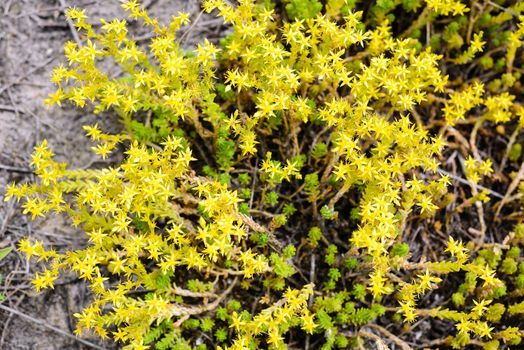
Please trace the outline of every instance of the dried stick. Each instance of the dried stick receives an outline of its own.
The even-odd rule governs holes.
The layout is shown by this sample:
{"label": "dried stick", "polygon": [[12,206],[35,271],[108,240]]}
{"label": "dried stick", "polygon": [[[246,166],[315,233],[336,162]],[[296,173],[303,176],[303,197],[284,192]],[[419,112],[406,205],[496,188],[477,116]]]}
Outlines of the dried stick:
{"label": "dried stick", "polygon": [[386,344],[380,337],[373,333],[361,330],[361,331],[358,332],[358,336],[359,336],[371,339],[376,342],[377,348],[379,350],[390,350],[390,349]]}
{"label": "dried stick", "polygon": [[413,350],[408,344],[398,337],[393,334],[383,327],[375,324],[369,324],[366,326],[375,329],[391,340],[403,350]]}
{"label": "dried stick", "polygon": [[505,204],[508,200],[513,192],[518,186],[520,182],[524,177],[524,161],[521,165],[521,166],[517,175],[510,184],[505,195],[504,196],[501,201],[500,201],[495,214],[495,219],[499,216],[500,212]]}
{"label": "dried stick", "polygon": [[23,168],[12,166],[1,164],[0,165],[0,169],[13,172],[24,173],[32,173],[34,172],[30,169]]}
{"label": "dried stick", "polygon": [[32,75],[37,71],[42,68],[43,68],[57,58],[55,57],[50,57],[40,65],[37,66],[29,70],[24,74],[16,79],[17,80],[8,83],[0,88],[0,95],[1,95],[9,88],[20,83],[21,81],[27,77]]}
{"label": "dried stick", "polygon": [[235,278],[228,288],[215,300],[213,302],[206,305],[189,307],[176,305],[171,305],[170,313],[172,316],[187,317],[185,316],[196,315],[201,314],[212,310],[217,308],[220,303],[229,295],[237,283],[239,278]]}
{"label": "dried stick", "polygon": [[517,127],[510,137],[510,138],[507,145],[506,150],[499,166],[499,171],[502,172],[504,168],[509,157],[509,153],[510,153],[513,146],[516,141],[517,137],[520,132],[520,128],[518,127]]}

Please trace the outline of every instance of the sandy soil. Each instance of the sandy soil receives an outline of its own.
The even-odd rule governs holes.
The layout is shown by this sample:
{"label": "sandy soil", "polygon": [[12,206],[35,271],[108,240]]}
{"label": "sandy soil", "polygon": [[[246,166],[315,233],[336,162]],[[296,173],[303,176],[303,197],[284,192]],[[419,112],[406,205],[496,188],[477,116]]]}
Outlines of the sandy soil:
{"label": "sandy soil", "polygon": [[[53,89],[49,79],[53,67],[64,61],[62,47],[65,42],[73,39],[72,32],[64,19],[64,5],[86,9],[94,24],[100,17],[109,18],[124,16],[118,0],[1,0],[0,6],[0,248],[15,246],[22,237],[30,236],[62,250],[87,243],[82,233],[72,228],[66,219],[54,217],[32,222],[22,214],[18,204],[12,202],[4,203],[2,194],[7,183],[34,180],[29,165],[31,149],[44,139],[48,140],[56,155],[57,160],[67,161],[74,167],[104,166],[103,162],[89,151],[89,142],[83,136],[82,125],[97,122],[110,129],[117,129],[116,117],[110,114],[103,116],[95,116],[87,111],[68,108],[46,108],[42,102]],[[34,349],[43,350],[66,349],[88,349],[96,347],[82,344],[72,336],[75,322],[73,315],[89,301],[89,294],[84,284],[73,275],[62,276],[54,290],[36,294],[31,288],[30,281],[36,266],[29,265],[21,254],[15,251],[0,263],[0,274],[4,278],[0,285],[0,293],[5,293],[6,299],[0,304],[0,349]],[[162,21],[166,21],[173,15],[182,10],[190,13],[192,19],[198,18],[200,10],[198,0],[145,0],[150,12]],[[200,16],[199,25],[192,28],[190,35],[186,36],[185,45],[190,47],[200,40],[203,32],[216,35],[221,30],[220,25],[206,16]],[[108,344],[103,344],[100,340],[87,336],[83,338],[105,349],[113,348]],[[136,35],[142,35],[140,26],[135,26]],[[42,323],[54,327],[62,332],[44,327]]]}

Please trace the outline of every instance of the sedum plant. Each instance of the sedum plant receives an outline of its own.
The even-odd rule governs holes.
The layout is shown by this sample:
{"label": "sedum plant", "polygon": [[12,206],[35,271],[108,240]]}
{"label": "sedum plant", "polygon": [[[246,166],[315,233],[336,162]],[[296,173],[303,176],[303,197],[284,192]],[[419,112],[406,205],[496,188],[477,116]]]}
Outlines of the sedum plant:
{"label": "sedum plant", "polygon": [[[67,43],[64,49],[68,64],[56,67],[51,78],[58,88],[46,101],[49,105],[65,103],[118,115],[125,129],[121,134],[110,135],[95,125],[83,126],[95,152],[104,158],[118,147],[124,149],[125,161],[104,169],[78,170],[56,162],[47,141],[35,148],[32,160],[39,182],[9,186],[5,199],[23,199],[22,209],[33,218],[62,212],[90,238],[86,248],[61,252],[25,238],[19,249],[45,265],[33,281],[36,289],[52,288],[62,270],[71,270],[88,282],[94,297],[90,305],[77,314],[77,334],[87,330],[119,342],[127,349],[164,349],[349,348],[367,346],[385,347],[385,341],[408,346],[381,325],[401,321],[406,329],[420,317],[445,320],[454,326],[454,333],[441,342],[456,349],[471,345],[492,349],[520,343],[522,333],[515,320],[524,313],[518,299],[524,287],[520,251],[522,228],[518,225],[497,253],[483,247],[485,235],[470,243],[449,236],[436,259],[413,254],[405,235],[409,224],[433,218],[449,204],[450,176],[441,175],[441,160],[447,155],[445,131],[466,122],[471,112],[476,114],[476,129],[483,123],[501,124],[523,119],[522,108],[511,91],[491,91],[479,80],[458,85],[442,69],[443,64],[490,66],[486,55],[480,58],[486,44],[482,30],[466,34],[466,48],[461,32],[465,14],[478,10],[460,1],[376,1],[364,15],[357,1],[328,1],[324,9],[319,1],[284,1],[284,12],[272,2],[205,0],[202,10],[220,16],[233,30],[216,45],[206,39],[193,50],[184,50],[177,38],[178,30],[189,22],[188,14],[180,13],[165,25],[150,17],[136,0],[123,3],[128,19],[102,20],[99,30],[90,24],[84,10],[70,9],[68,15],[83,36],[86,45]],[[473,151],[465,161],[465,175],[472,194],[462,208],[489,201],[489,192],[477,191],[479,183],[493,172],[491,160]],[[502,81],[510,88],[524,29],[521,19],[508,37]],[[461,280],[447,305],[425,305],[424,297],[445,284],[447,279]],[[450,23],[437,29],[447,46],[434,40],[423,44],[416,33],[441,16]],[[128,21],[139,21],[155,35],[143,46],[128,35]],[[420,11],[421,17],[399,34],[393,11],[398,7],[408,13]],[[437,106],[444,131],[434,132],[420,112]],[[479,29],[511,19],[480,19],[499,9],[493,6],[474,17]],[[116,77],[106,68],[110,62],[122,73]],[[499,35],[497,27],[488,35]]]}

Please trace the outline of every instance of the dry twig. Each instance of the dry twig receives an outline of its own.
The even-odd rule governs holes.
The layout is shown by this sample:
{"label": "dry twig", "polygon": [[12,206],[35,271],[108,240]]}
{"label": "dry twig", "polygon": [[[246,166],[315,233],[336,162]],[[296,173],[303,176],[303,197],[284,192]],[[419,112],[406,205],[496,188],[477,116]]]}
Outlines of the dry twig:
{"label": "dry twig", "polygon": [[501,210],[508,200],[513,192],[518,186],[521,181],[524,177],[524,162],[523,162],[517,174],[517,175],[510,184],[505,195],[499,203],[495,214],[495,220],[497,220]]}
{"label": "dry twig", "polygon": [[367,327],[375,329],[391,340],[403,350],[413,350],[408,344],[398,337],[393,334],[383,327],[375,324],[368,324]]}

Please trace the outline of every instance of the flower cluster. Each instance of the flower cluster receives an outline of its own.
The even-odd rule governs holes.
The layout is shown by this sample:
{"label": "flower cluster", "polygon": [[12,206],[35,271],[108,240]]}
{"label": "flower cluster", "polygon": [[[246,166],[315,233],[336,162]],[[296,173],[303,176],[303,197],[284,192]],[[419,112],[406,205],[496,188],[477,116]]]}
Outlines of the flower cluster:
{"label": "flower cluster", "polygon": [[[518,245],[524,244],[524,230],[520,225],[491,251],[487,246],[483,209],[492,194],[480,184],[494,174],[494,163],[487,153],[478,151],[476,138],[482,125],[518,124],[503,162],[516,162],[521,154],[511,148],[524,121],[524,109],[518,101],[523,25],[507,12],[524,13],[524,7],[516,4],[505,12],[493,5],[453,0],[376,1],[364,12],[357,1],[328,0],[324,9],[321,2],[285,0],[282,8],[269,1],[239,0],[237,6],[222,0],[204,0],[203,11],[219,15],[232,30],[217,44],[205,39],[192,51],[184,49],[177,38],[178,30],[189,23],[189,14],[179,13],[166,25],[149,16],[136,0],[123,2],[128,19],[102,20],[100,29],[90,24],[84,11],[72,8],[67,12],[86,44],[65,44],[66,65],[57,66],[51,77],[58,89],[45,101],[49,105],[66,103],[118,114],[125,130],[120,134],[107,134],[96,125],[83,127],[97,154],[104,158],[120,144],[126,157],[122,163],[105,169],[75,170],[55,161],[46,141],[36,147],[31,161],[39,182],[8,186],[6,198],[24,199],[22,209],[34,219],[52,212],[66,214],[90,239],[86,248],[63,252],[26,239],[20,242],[20,250],[46,265],[33,281],[36,289],[52,288],[62,270],[73,270],[93,290],[93,302],[77,314],[77,332],[87,329],[125,344],[125,349],[213,348],[250,349],[260,348],[283,349],[295,341],[298,347],[346,348],[362,346],[367,338],[382,347],[384,340],[362,328],[373,324],[384,337],[404,347],[402,340],[379,326],[383,319],[406,323],[405,329],[419,317],[448,319],[455,335],[441,341],[457,349],[473,344],[489,349],[520,343],[521,329],[503,325],[524,313],[522,304],[513,300],[524,294],[524,265]],[[481,230],[470,229],[478,238],[463,244],[466,235],[449,225],[450,239],[440,240],[442,226],[475,203]],[[450,303],[429,306],[425,297],[450,281],[459,281],[449,292]],[[411,251],[410,245],[421,230],[422,239],[440,242],[440,255]],[[494,81],[455,79],[456,71],[482,71],[494,67]],[[145,43],[135,41],[129,33],[129,22],[142,22],[154,35]],[[443,175],[447,157],[460,160],[464,177]],[[470,187],[458,190],[466,199],[461,203],[447,190],[457,178]],[[505,36],[504,53],[490,47],[510,23],[516,29]],[[419,12],[420,17],[407,27],[395,18],[401,13]],[[116,76],[106,69],[110,63],[121,72]],[[469,140],[460,134],[472,124]],[[412,226],[420,228],[409,238]]]}

